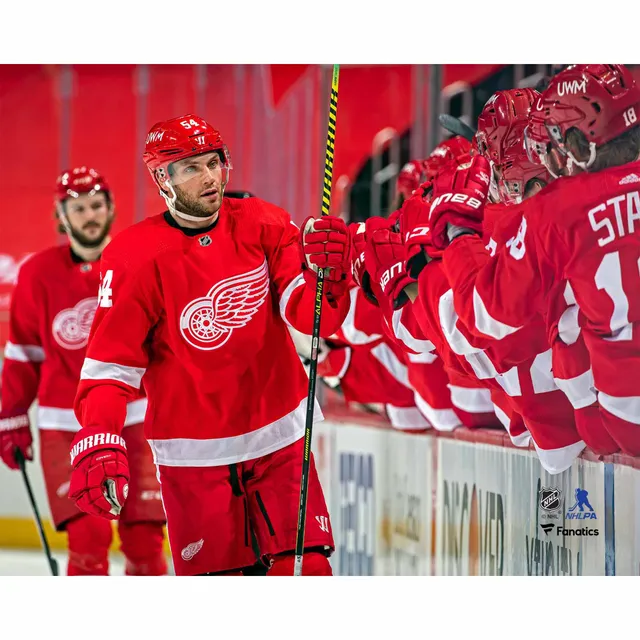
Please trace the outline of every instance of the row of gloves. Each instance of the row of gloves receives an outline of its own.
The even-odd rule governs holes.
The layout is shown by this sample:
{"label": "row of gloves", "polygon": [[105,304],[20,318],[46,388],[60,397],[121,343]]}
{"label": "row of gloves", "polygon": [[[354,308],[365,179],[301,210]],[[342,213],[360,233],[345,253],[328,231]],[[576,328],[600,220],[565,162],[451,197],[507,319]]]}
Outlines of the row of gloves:
{"label": "row of gloves", "polygon": [[490,181],[490,166],[482,156],[474,156],[469,164],[438,175],[434,181],[423,183],[405,203],[401,209],[393,213],[388,219],[372,218],[365,223],[354,223],[347,227],[343,220],[330,216],[320,219],[308,218],[301,228],[300,245],[303,256],[303,273],[310,284],[315,285],[315,270],[330,267],[325,276],[325,292],[330,302],[344,294],[348,288],[347,272],[351,274],[371,302],[378,304],[376,290],[381,291],[396,310],[410,300],[405,289],[415,281],[430,258],[444,250],[455,237],[468,233],[482,234],[483,212]]}

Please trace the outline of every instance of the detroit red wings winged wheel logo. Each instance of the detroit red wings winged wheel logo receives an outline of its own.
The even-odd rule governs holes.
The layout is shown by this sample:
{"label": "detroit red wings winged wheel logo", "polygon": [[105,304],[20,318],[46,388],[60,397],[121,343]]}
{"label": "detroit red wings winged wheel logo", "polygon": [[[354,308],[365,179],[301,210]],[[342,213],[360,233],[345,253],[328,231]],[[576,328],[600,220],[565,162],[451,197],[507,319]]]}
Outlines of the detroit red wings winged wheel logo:
{"label": "detroit red wings winged wheel logo", "polygon": [[261,266],[246,273],[231,277],[221,281],[212,287],[206,296],[194,300],[185,306],[180,317],[180,330],[185,340],[197,349],[208,351],[220,348],[228,341],[234,330],[246,326],[264,302],[269,292],[269,277],[266,259]]}
{"label": "detroit red wings winged wheel logo", "polygon": [[80,301],[72,308],[68,308],[61,311],[55,316],[52,325],[52,332],[55,339],[60,346],[67,349],[74,350],[80,349],[86,346],[89,338],[90,331],[98,303],[97,297],[90,297]]}

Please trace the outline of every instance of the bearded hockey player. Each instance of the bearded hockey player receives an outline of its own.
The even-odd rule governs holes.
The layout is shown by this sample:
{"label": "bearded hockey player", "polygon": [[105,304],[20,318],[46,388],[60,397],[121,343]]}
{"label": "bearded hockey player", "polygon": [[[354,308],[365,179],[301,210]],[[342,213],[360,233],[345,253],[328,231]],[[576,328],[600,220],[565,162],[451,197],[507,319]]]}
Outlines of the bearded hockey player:
{"label": "bearded hockey player", "polygon": [[[50,509],[56,529],[68,533],[68,575],[108,575],[108,552],[113,537],[110,521],[80,512],[68,497],[71,472],[68,450],[80,426],[73,412],[74,397],[85,355],[89,332],[98,302],[99,258],[110,240],[110,230],[114,217],[114,205],[110,188],[103,176],[92,168],[80,167],[63,173],[58,179],[55,198],[58,219],[71,241],[34,254],[21,268],[11,304],[9,340],[6,345],[2,381],[2,410],[0,414],[0,454],[7,467],[17,470],[16,449],[28,460],[32,460],[32,439],[28,410],[34,400],[38,400],[37,420],[42,466]],[[160,575],[166,573],[167,565],[162,546],[164,517],[155,470],[142,426],[147,404],[145,398],[133,393],[124,405],[122,438],[128,450],[131,474],[129,497],[118,524],[118,530],[126,560],[126,573],[133,575]]]}
{"label": "bearded hockey player", "polygon": [[[143,384],[149,403],[144,429],[158,469],[176,575],[235,574],[255,561],[250,535],[253,530],[271,575],[293,575],[308,380],[286,325],[311,335],[315,303],[315,268],[327,268],[320,335],[327,338],[340,327],[349,307],[346,274],[349,264],[349,236],[344,222],[336,217],[307,218],[299,231],[285,211],[258,198],[231,199],[223,197],[232,163],[220,133],[197,115],[190,114],[155,124],[147,136],[144,160],[168,210],[129,228],[110,244],[102,259],[99,302],[76,399],[76,413],[83,426],[71,449],[73,470],[70,494],[82,510],[107,518],[117,518],[126,502],[129,480],[128,451],[121,435],[126,403]],[[306,524],[304,572],[313,575],[331,575],[328,558],[334,547],[327,507],[312,459]],[[316,402],[315,419],[323,418]]]}

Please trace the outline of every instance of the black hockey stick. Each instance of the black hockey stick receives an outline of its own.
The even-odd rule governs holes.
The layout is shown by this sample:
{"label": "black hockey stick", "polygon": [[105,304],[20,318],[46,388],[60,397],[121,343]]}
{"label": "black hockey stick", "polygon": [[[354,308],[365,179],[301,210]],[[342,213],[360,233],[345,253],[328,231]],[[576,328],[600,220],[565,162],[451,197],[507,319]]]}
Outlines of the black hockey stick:
{"label": "black hockey stick", "polygon": [[472,140],[476,132],[469,126],[460,119],[448,114],[440,114],[438,117],[440,124],[451,133],[461,136],[470,141]]}
{"label": "black hockey stick", "polygon": [[59,569],[57,561],[52,555],[44,530],[42,522],[27,473],[26,468],[26,462],[21,450],[16,448],[15,457],[19,466],[34,514],[36,523],[43,547],[52,575],[59,576]]}
{"label": "black hockey stick", "polygon": [[[294,576],[301,576],[303,559],[305,526],[306,518],[310,464],[312,429],[313,424],[318,350],[320,335],[320,325],[325,273],[323,269],[318,269],[312,335],[311,352],[309,362],[309,380],[307,402],[301,482],[297,528],[294,572]],[[330,209],[337,110],[339,71],[339,65],[334,65],[332,79],[328,121],[322,205],[322,215],[329,215]]]}

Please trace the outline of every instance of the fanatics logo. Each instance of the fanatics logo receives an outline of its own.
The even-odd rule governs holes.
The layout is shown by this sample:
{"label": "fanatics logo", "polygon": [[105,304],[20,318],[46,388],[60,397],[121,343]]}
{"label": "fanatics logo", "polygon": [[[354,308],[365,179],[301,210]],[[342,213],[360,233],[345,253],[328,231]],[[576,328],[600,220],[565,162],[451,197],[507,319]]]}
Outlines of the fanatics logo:
{"label": "fanatics logo", "polygon": [[246,273],[228,278],[219,282],[210,289],[206,296],[194,300],[186,305],[181,314],[179,324],[182,335],[191,346],[201,350],[208,351],[220,348],[228,341],[234,330],[246,326],[262,305],[269,292],[269,275],[266,259],[260,266]]}
{"label": "fanatics logo", "polygon": [[188,561],[192,560],[195,555],[202,549],[204,542],[203,538],[197,541],[189,544],[181,551],[181,557],[184,561]]}
{"label": "fanatics logo", "polygon": [[52,332],[56,341],[61,347],[71,350],[79,350],[87,345],[91,327],[98,304],[98,300],[95,296],[78,302],[74,307],[62,310],[55,317],[52,324]]}

